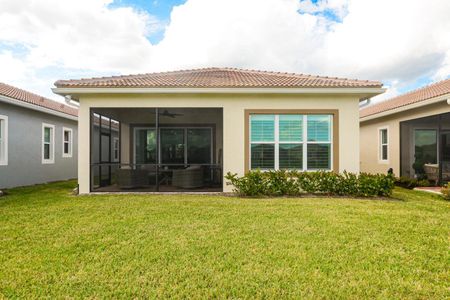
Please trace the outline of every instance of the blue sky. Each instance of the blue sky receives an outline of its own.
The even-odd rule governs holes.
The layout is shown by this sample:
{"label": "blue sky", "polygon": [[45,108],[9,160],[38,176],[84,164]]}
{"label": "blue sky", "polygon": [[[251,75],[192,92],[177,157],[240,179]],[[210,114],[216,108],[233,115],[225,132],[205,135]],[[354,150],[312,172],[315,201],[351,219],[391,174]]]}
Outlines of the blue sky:
{"label": "blue sky", "polygon": [[[108,6],[112,8],[123,7],[132,7],[138,10],[142,10],[146,12],[151,15],[155,16],[164,23],[169,23],[170,19],[170,14],[173,7],[182,4],[186,2],[186,0],[116,0]],[[160,42],[163,37],[164,31],[158,31],[157,33],[149,36],[148,39],[154,44]]]}
{"label": "blue sky", "polygon": [[431,6],[427,0],[392,1],[388,0],[282,0],[63,0],[43,0],[37,1],[3,0],[0,19],[0,81],[56,99],[50,88],[57,79],[103,76],[217,66],[223,66],[375,80],[381,80],[389,89],[378,101],[450,77],[450,0],[435,0]]}

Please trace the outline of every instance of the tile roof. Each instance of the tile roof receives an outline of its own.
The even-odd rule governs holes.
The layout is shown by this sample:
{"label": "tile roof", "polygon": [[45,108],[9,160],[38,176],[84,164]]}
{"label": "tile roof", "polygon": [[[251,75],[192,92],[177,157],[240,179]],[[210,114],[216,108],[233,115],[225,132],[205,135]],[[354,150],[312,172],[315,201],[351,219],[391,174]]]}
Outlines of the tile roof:
{"label": "tile roof", "polygon": [[331,77],[327,77],[288,73],[247,70],[232,68],[204,68],[202,69],[186,70],[166,72],[131,75],[94,78],[71,80],[59,80],[55,83],[55,87],[62,88],[72,87],[79,88],[110,87],[123,87],[130,88],[134,87],[147,88],[342,88],[381,88],[383,83],[376,81],[361,80]]}
{"label": "tile roof", "polygon": [[31,104],[49,109],[63,113],[73,116],[78,116],[78,109],[55,101],[38,95],[0,82],[0,95],[2,95],[13,99]]}
{"label": "tile roof", "polygon": [[364,108],[360,110],[360,118],[366,117],[398,108],[403,107],[407,108],[407,106],[416,103],[429,99],[450,93],[450,78],[445,80],[444,80],[419,89],[410,92],[390,99],[384,101]]}

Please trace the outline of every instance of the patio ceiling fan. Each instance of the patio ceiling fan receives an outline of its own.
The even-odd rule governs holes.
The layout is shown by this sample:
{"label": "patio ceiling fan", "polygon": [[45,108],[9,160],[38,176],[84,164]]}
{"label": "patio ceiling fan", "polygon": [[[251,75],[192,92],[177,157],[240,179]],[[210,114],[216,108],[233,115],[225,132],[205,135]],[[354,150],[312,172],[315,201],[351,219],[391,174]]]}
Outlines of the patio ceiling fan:
{"label": "patio ceiling fan", "polygon": [[174,118],[178,116],[184,116],[184,114],[174,113],[170,113],[166,108],[164,111],[159,113],[159,116]]}

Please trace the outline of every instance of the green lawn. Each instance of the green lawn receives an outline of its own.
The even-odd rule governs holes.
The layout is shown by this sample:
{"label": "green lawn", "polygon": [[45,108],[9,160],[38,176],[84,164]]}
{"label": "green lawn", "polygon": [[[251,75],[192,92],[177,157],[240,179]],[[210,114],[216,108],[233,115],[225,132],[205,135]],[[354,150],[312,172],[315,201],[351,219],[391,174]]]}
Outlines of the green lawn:
{"label": "green lawn", "polygon": [[13,298],[142,298],[168,297],[181,298],[394,298],[444,299],[450,297],[449,244],[450,222],[450,203],[428,194],[398,189],[394,192],[395,201],[313,198],[283,199],[245,199],[217,196],[175,195],[133,195],[71,196],[69,191],[75,186],[74,181],[10,190],[9,195],[0,199],[0,297]]}

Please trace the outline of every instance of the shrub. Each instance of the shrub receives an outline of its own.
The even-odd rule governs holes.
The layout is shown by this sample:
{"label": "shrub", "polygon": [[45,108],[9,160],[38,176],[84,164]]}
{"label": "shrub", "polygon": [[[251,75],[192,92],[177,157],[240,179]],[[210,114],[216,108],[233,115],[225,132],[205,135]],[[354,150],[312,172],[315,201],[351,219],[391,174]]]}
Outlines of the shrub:
{"label": "shrub", "polygon": [[270,171],[265,174],[266,180],[264,181],[267,185],[266,190],[266,195],[276,196],[287,195],[299,195],[299,190],[294,178],[292,177],[290,172],[284,171]]}
{"label": "shrub", "polygon": [[449,183],[441,189],[441,192],[444,198],[444,199],[449,200],[450,200],[450,183]]}
{"label": "shrub", "polygon": [[244,176],[239,178],[236,174],[231,174],[229,171],[225,177],[234,186],[234,190],[238,195],[249,196],[258,196],[267,195],[267,184],[265,181],[265,174],[259,171],[255,171],[249,172]]}
{"label": "shrub", "polygon": [[405,188],[410,189],[412,189],[418,186],[418,180],[416,179],[411,178],[403,176],[402,177],[396,178],[395,181],[395,185]]}
{"label": "shrub", "polygon": [[420,187],[427,187],[432,186],[431,182],[427,179],[421,179],[423,180],[418,180],[417,185]]}
{"label": "shrub", "polygon": [[420,180],[403,176],[395,179],[395,185],[405,188],[410,189],[412,189],[416,187],[424,187],[431,186],[431,184],[429,180],[425,179]]}
{"label": "shrub", "polygon": [[256,171],[251,171],[239,178],[236,174],[227,173],[225,177],[229,182],[226,183],[234,186],[234,190],[238,195],[247,196],[298,196],[302,194],[319,194],[363,197],[386,196],[391,196],[394,185],[394,178],[392,175],[372,174],[362,173],[358,175],[351,173],[345,172],[341,174],[321,171],[313,172],[283,171],[274,171],[262,172],[258,170]]}

